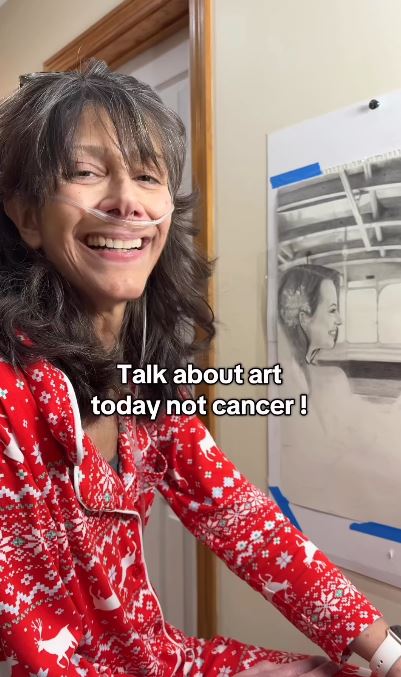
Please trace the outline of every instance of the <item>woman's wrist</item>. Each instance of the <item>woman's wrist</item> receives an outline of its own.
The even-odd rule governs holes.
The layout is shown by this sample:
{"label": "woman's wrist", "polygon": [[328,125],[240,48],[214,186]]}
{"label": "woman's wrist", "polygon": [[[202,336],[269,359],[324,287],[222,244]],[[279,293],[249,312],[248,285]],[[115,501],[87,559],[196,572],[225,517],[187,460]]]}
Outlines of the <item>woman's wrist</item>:
{"label": "woman's wrist", "polygon": [[[374,654],[382,643],[386,638],[389,626],[384,618],[380,618],[367,628],[351,643],[350,648],[352,652],[356,653],[369,662],[370,662]],[[394,664],[385,677],[401,677],[401,656]],[[401,644],[400,646],[400,653],[401,651]]]}
{"label": "woman's wrist", "polygon": [[352,652],[357,654],[369,662],[381,644],[386,638],[389,625],[384,618],[380,618],[364,630],[351,644],[349,648]]}

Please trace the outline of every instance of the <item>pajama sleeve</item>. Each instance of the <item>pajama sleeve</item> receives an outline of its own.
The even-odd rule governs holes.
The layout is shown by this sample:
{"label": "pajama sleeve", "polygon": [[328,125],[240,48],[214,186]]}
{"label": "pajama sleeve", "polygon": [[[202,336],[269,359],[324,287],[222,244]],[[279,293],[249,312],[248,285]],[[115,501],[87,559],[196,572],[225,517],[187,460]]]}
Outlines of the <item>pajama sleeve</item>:
{"label": "pajama sleeve", "polygon": [[335,662],[343,662],[350,656],[349,645],[368,626],[381,617],[380,613],[303,533],[297,530],[268,496],[250,483],[216,445],[206,428],[196,417],[165,416],[158,425],[159,448],[166,458],[168,471],[159,489],[177,515],[188,529],[222,559],[231,570],[262,594],[301,631],[324,650]]}
{"label": "pajama sleeve", "polygon": [[0,675],[11,675],[15,677],[94,677],[100,674],[106,677],[114,677],[114,672],[90,662],[80,655],[79,649],[92,639],[83,629],[83,620],[77,610],[65,584],[73,579],[73,562],[68,560],[68,552],[63,550],[63,542],[66,536],[54,522],[49,507],[50,483],[39,486],[10,429],[0,402],[0,622]]}

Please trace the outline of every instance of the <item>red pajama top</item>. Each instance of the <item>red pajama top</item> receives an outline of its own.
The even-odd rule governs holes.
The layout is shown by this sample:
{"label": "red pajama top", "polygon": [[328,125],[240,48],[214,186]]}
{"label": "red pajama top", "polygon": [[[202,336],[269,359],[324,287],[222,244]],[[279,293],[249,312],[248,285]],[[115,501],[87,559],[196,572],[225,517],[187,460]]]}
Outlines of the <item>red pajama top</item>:
{"label": "red pajama top", "polygon": [[185,634],[166,623],[148,576],[143,555],[142,533],[150,512],[155,489],[160,491],[187,528],[210,548],[237,574],[268,599],[296,626],[338,662],[348,657],[347,645],[381,615],[314,544],[292,526],[272,500],[250,483],[221,451],[197,417],[165,416],[153,424],[136,424],[132,417],[119,418],[119,474],[109,465],[83,431],[74,389],[66,375],[44,359],[18,373],[5,361],[0,362],[0,675],[16,677],[45,677],[157,675],[165,676],[194,674],[194,652],[187,647]]}

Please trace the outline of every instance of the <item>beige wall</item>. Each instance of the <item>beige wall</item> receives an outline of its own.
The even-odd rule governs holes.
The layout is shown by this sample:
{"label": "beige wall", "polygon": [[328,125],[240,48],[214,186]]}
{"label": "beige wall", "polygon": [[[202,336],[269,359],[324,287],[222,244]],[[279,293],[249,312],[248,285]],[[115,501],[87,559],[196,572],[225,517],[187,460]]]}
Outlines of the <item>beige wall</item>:
{"label": "beige wall", "polygon": [[43,70],[43,62],[119,4],[121,0],[8,0],[0,9],[0,97],[11,93],[18,85],[18,75],[25,73]]}
{"label": "beige wall", "polygon": [[[215,114],[216,192],[217,315],[221,322],[218,343],[218,365],[231,365],[241,361],[246,368],[266,365],[265,321],[266,227],[266,164],[265,135],[271,131],[401,87],[401,2],[395,0],[214,0],[215,30]],[[219,565],[219,632],[237,637],[244,641],[295,651],[319,651],[300,634],[256,593]],[[225,417],[218,422],[218,439],[223,448],[254,483],[265,490],[267,473],[266,460],[267,421],[263,418],[236,419]],[[351,573],[352,579],[392,621],[401,621],[401,591]],[[221,390],[221,397],[265,396],[264,390],[243,386],[228,386]]]}

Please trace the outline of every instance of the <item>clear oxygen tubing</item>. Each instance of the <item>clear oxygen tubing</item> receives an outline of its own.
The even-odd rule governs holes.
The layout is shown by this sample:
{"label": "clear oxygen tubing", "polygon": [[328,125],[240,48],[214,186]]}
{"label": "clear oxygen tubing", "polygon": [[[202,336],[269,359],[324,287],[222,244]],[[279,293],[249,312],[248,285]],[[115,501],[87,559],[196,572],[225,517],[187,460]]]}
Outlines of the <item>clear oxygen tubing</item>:
{"label": "clear oxygen tubing", "polygon": [[[142,342],[141,353],[139,365],[139,368],[143,368],[146,348],[147,334],[147,302],[146,289],[144,293],[143,306],[143,321]],[[138,383],[136,386],[134,395],[135,399],[138,399],[139,391]]]}
{"label": "clear oxygen tubing", "polygon": [[53,200],[63,202],[72,205],[104,222],[127,227],[135,232],[144,228],[145,227],[158,226],[174,212],[174,206],[173,203],[171,209],[157,219],[151,220],[132,220],[120,218],[106,212],[104,212],[98,209],[87,207],[69,197],[62,195],[53,196]]}

